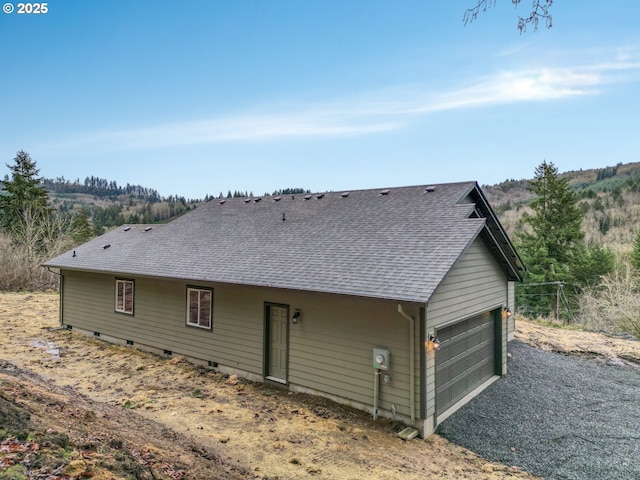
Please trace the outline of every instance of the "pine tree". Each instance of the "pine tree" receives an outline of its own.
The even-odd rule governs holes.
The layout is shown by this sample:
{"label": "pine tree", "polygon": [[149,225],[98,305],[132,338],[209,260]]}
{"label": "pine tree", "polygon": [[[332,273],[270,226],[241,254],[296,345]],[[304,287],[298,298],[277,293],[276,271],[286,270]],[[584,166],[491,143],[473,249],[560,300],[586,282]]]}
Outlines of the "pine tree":
{"label": "pine tree", "polygon": [[11,171],[11,179],[7,179],[3,182],[5,191],[0,197],[0,226],[10,231],[20,227],[27,209],[33,215],[43,219],[50,215],[51,209],[48,203],[48,194],[42,183],[42,179],[38,177],[39,170],[27,152],[20,150],[14,159],[14,165],[6,165]]}
{"label": "pine tree", "polygon": [[545,161],[535,170],[535,178],[530,184],[535,197],[530,205],[535,214],[524,216],[522,220],[529,228],[519,235],[520,249],[526,260],[530,280],[542,282],[569,280],[571,264],[578,254],[584,235],[581,228],[584,215],[577,203],[577,198],[566,181],[558,176],[558,170],[553,164]]}
{"label": "pine tree", "polygon": [[94,232],[86,210],[82,209],[72,220],[69,228],[69,232],[76,244],[81,244],[93,238]]}
{"label": "pine tree", "polygon": [[[579,291],[576,287],[577,280],[575,274],[579,265],[584,264],[585,249],[582,242],[584,235],[581,229],[584,214],[577,204],[577,197],[566,181],[558,176],[557,168],[552,164],[545,161],[536,168],[535,177],[531,184],[531,189],[535,196],[530,205],[534,212],[533,215],[524,215],[521,221],[526,225],[524,231],[517,235],[518,248],[528,269],[525,275],[525,284],[534,284],[556,282],[570,282],[572,288],[564,290],[574,299]],[[556,290],[556,285],[541,285],[536,290],[536,295],[528,296],[523,295],[518,299],[519,303],[531,311],[548,316],[555,308],[556,299],[553,295]]]}

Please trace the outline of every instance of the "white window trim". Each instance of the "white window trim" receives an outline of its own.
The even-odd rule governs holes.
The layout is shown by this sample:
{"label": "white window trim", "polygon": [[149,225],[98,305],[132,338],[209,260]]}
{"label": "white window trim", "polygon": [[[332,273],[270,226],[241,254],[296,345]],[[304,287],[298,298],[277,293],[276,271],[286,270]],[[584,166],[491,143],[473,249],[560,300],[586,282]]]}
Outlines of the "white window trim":
{"label": "white window trim", "polygon": [[[115,284],[115,302],[114,309],[115,307],[115,312],[130,315],[134,314],[135,288],[135,283],[133,280],[121,279],[116,279]],[[126,295],[125,293],[127,284],[131,284],[131,293],[132,295],[131,310],[127,312],[125,299]],[[122,301],[123,308],[121,309],[118,308],[119,289],[118,287],[120,283],[123,284],[123,303]]]}
{"label": "white window trim", "polygon": [[[187,326],[199,328],[207,330],[212,330],[213,316],[213,289],[202,287],[188,286],[186,296],[187,296],[186,309],[186,324]],[[208,325],[206,326],[200,325],[200,322],[195,323],[190,321],[191,305],[191,292],[198,292],[198,319],[200,319],[201,295],[204,291],[210,294],[210,302],[208,316]]]}

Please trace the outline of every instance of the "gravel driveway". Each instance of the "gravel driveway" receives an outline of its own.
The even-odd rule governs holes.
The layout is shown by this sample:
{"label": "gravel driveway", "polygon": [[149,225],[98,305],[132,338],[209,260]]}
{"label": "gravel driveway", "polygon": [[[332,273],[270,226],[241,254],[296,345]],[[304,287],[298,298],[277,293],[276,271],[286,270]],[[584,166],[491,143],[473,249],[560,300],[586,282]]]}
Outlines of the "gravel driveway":
{"label": "gravel driveway", "polygon": [[449,418],[439,427],[438,432],[446,438],[479,454],[490,460],[520,467],[546,479],[640,479],[640,368],[602,359],[586,359],[542,351],[513,340],[508,346],[512,356],[508,364],[508,374]]}

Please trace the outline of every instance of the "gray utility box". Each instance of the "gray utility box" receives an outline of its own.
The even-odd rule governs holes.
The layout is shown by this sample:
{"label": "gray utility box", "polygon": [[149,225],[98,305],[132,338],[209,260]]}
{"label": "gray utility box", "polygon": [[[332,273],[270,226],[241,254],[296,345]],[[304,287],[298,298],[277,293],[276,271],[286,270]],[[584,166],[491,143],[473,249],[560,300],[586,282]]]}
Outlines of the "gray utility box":
{"label": "gray utility box", "polygon": [[388,370],[390,365],[390,353],[388,349],[378,347],[374,347],[373,352],[373,368],[383,370]]}

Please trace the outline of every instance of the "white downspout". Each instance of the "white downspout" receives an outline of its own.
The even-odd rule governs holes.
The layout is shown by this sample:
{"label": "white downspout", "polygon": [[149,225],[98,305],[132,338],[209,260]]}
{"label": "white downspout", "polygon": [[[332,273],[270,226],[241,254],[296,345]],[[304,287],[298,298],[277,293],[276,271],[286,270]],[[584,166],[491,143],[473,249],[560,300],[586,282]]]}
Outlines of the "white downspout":
{"label": "white downspout", "polygon": [[398,313],[409,321],[410,331],[410,339],[409,354],[410,358],[409,365],[410,393],[410,407],[409,405],[411,420],[413,424],[415,421],[415,386],[414,369],[415,355],[414,351],[415,347],[415,323],[414,318],[406,314],[403,309],[401,304],[398,304]]}

